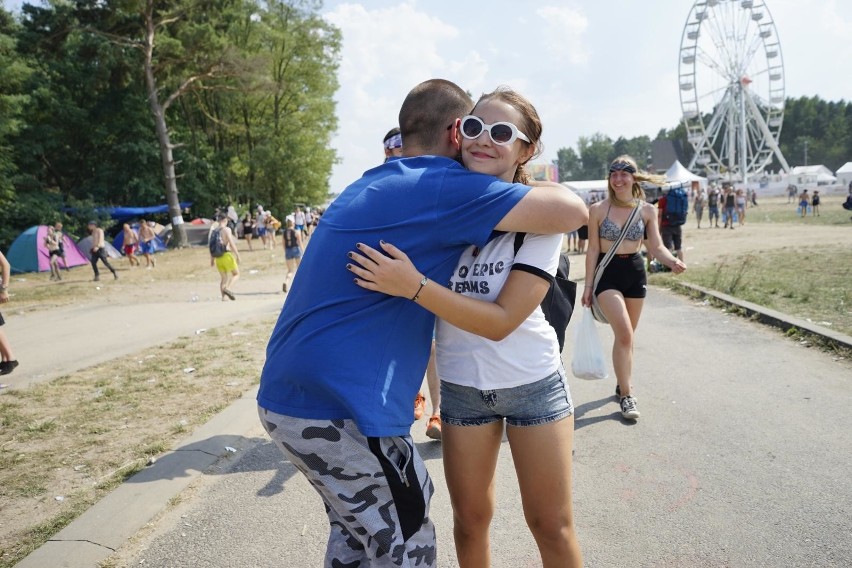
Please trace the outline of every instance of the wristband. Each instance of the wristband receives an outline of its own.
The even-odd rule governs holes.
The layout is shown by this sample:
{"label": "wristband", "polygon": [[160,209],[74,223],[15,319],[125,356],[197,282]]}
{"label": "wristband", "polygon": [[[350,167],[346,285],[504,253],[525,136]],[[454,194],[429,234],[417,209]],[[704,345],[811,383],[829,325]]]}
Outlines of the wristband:
{"label": "wristband", "polygon": [[420,282],[420,285],[417,292],[416,293],[411,299],[413,301],[418,301],[420,293],[428,281],[428,278],[424,276]]}

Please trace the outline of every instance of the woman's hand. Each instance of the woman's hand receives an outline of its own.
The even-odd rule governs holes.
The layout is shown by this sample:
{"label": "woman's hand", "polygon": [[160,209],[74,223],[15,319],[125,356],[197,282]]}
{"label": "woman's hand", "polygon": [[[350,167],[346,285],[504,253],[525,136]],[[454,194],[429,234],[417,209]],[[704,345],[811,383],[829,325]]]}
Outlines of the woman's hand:
{"label": "woman's hand", "polygon": [[417,292],[423,276],[411,262],[405,253],[394,246],[382,241],[380,245],[387,255],[363,243],[356,244],[357,251],[347,253],[351,261],[346,268],[356,275],[355,282],[360,287],[394,296],[412,298]]}
{"label": "woman's hand", "polygon": [[584,307],[591,307],[592,303],[592,299],[593,289],[590,287],[586,286],[583,293],[582,297],[581,302]]}
{"label": "woman's hand", "polygon": [[670,267],[672,272],[676,274],[679,274],[683,272],[687,269],[687,265],[680,259],[676,259],[673,265]]}

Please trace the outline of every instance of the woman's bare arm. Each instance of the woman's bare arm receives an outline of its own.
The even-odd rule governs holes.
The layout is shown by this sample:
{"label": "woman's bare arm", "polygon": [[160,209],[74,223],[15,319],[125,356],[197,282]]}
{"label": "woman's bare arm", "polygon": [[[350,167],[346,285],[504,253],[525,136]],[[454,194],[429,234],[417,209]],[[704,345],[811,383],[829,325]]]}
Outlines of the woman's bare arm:
{"label": "woman's bare arm", "polygon": [[390,243],[381,243],[382,247],[388,256],[364,244],[357,244],[358,252],[351,252],[347,268],[356,275],[355,283],[362,288],[398,297],[417,298],[417,303],[445,321],[468,332],[497,341],[504,339],[522,323],[542,301],[551,284],[541,277],[522,271],[511,271],[495,302],[484,301],[462,295],[430,280],[421,288],[424,277],[411,262],[406,254]]}

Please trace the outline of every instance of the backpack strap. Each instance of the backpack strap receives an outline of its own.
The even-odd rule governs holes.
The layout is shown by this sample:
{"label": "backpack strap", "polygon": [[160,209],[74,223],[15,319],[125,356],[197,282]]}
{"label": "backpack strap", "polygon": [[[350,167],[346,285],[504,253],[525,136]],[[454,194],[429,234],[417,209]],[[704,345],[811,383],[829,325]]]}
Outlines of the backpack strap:
{"label": "backpack strap", "polygon": [[516,233],[516,236],[514,240],[514,253],[516,256],[523,243],[527,233],[523,232],[518,232],[520,233]]}

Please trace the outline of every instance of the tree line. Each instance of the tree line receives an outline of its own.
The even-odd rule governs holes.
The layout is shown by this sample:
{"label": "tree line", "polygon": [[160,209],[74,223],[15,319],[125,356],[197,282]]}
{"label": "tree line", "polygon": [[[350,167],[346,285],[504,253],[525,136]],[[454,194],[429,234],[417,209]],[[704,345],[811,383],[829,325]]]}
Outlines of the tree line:
{"label": "tree line", "polygon": [[328,197],[330,171],[337,157],[329,142],[337,126],[333,96],[336,90],[341,41],[340,31],[319,16],[319,0],[53,0],[37,5],[24,4],[19,15],[0,10],[0,246],[6,247],[24,227],[61,220],[72,230],[80,231],[96,207],[112,205],[137,206],[170,203],[169,218],[181,213],[178,202],[192,202],[192,214],[209,216],[217,205],[260,205],[282,214],[300,204],[321,204]]}
{"label": "tree line", "polygon": [[[821,164],[835,171],[848,161],[852,161],[852,102],[828,102],[817,96],[786,99],[785,112],[780,139],[780,147],[790,166]],[[609,163],[617,156],[627,154],[633,156],[642,167],[649,167],[653,142],[649,136],[641,136],[628,139],[620,137],[613,141],[609,136],[599,133],[589,136],[581,136],[578,140],[576,147],[559,148],[555,162],[559,169],[560,181],[591,180],[604,178]],[[670,141],[682,151],[684,166],[692,157],[692,148],[688,143],[684,126],[680,124],[674,128],[660,130],[654,139]],[[775,157],[766,170],[778,171],[782,168]]]}

